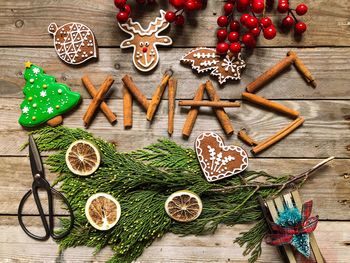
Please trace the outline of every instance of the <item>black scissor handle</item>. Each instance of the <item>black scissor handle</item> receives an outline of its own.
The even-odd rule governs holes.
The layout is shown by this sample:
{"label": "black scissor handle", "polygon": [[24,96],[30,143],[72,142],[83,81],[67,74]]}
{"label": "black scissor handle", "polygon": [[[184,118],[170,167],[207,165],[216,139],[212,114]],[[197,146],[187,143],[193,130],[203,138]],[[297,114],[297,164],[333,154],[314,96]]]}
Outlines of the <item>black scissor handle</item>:
{"label": "black scissor handle", "polygon": [[[23,217],[22,210],[23,212],[23,207],[25,203],[29,197],[32,193],[32,189],[30,189],[23,197],[19,205],[18,210],[18,220],[21,227],[26,234],[32,238],[38,240],[43,241],[47,240],[50,236],[50,232],[48,230],[48,226],[46,229],[45,224],[47,225],[47,223],[45,217],[43,223],[45,230],[45,236],[39,236],[34,234],[28,230],[24,223],[22,217]],[[42,217],[41,219],[43,220]],[[38,208],[39,210],[39,207]],[[39,212],[40,214],[40,211]]]}
{"label": "black scissor handle", "polygon": [[[29,236],[34,239],[42,241],[49,239],[50,235],[54,239],[60,239],[68,235],[73,227],[74,221],[74,216],[72,208],[69,203],[67,199],[65,198],[63,194],[53,188],[48,189],[44,188],[47,192],[48,196],[49,216],[49,223],[47,222],[41,203],[37,190],[39,188],[34,188],[35,190],[30,189],[23,197],[19,205],[18,212],[18,217],[19,223],[24,232]],[[22,214],[24,204],[29,197],[33,193],[34,198],[41,218],[43,226],[45,230],[45,236],[40,236],[36,235],[29,231],[23,222],[23,212]],[[70,225],[67,230],[57,236],[54,232],[54,223],[53,202],[52,193],[58,195],[63,201],[67,207],[69,212],[70,220]]]}

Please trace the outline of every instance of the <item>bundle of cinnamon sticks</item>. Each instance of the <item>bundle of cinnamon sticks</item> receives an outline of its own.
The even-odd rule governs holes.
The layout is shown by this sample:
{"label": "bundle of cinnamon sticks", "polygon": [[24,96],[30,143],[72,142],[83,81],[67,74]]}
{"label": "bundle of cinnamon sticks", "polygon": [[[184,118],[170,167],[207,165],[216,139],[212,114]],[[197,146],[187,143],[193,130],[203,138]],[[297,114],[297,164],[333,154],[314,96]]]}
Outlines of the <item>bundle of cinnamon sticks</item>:
{"label": "bundle of cinnamon sticks", "polygon": [[255,94],[253,94],[286,68],[292,64],[299,70],[309,84],[310,83],[315,89],[316,85],[316,82],[311,73],[294,51],[289,51],[286,57],[261,75],[246,87],[247,92],[242,93],[242,99],[266,108],[275,111],[293,118],[293,121],[288,125],[270,137],[258,143],[248,135],[245,129],[241,130],[238,134],[238,138],[247,144],[253,146],[252,153],[257,154],[268,148],[284,138],[304,123],[304,118],[300,117],[300,113],[279,103],[271,101]]}
{"label": "bundle of cinnamon sticks", "polygon": [[166,88],[168,85],[168,132],[171,136],[174,130],[175,99],[176,95],[177,84],[177,80],[173,77],[172,78],[173,73],[171,70],[167,70],[164,74],[159,85],[156,88],[151,100],[148,100],[147,98],[136,85],[130,76],[125,75],[122,79],[124,85],[123,98],[124,122],[124,128],[132,128],[132,110],[133,98],[137,101],[146,112],[146,117],[148,121],[152,121],[154,117],[158,107],[161,101]]}
{"label": "bundle of cinnamon sticks", "polygon": [[[182,131],[183,137],[187,138],[190,136],[199,112],[199,107],[204,106],[212,107],[215,114],[223,129],[227,135],[232,135],[234,131],[232,124],[229,117],[223,108],[228,107],[240,107],[240,102],[231,102],[221,101],[219,96],[211,81],[208,80],[205,84],[201,84],[197,90],[193,100],[187,101],[179,101],[179,106],[191,106],[189,111]],[[206,91],[211,101],[203,101],[204,91]]]}

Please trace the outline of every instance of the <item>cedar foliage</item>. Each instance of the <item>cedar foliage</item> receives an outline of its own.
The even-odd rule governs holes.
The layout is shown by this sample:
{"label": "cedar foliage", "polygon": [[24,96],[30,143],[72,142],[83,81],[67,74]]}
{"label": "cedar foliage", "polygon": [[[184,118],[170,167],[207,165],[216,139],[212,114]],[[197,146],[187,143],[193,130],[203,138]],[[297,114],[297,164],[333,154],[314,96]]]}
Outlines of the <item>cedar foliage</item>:
{"label": "cedar foliage", "polygon": [[[74,228],[68,236],[58,241],[61,250],[71,247],[82,246],[95,247],[96,253],[106,246],[111,246],[115,254],[108,262],[123,263],[130,263],[139,257],[147,246],[151,245],[154,240],[161,237],[166,233],[170,232],[180,235],[193,235],[213,234],[220,223],[232,226],[236,224],[258,222],[247,232],[243,233],[233,241],[245,247],[244,255],[250,255],[249,262],[255,262],[261,254],[261,243],[268,229],[259,206],[257,196],[265,198],[278,192],[278,188],[239,188],[244,184],[265,182],[272,184],[278,184],[286,182],[291,176],[274,177],[264,172],[246,171],[239,176],[235,176],[215,183],[209,183],[205,180],[193,149],[185,148],[167,139],[163,139],[143,149],[128,153],[118,152],[115,145],[104,140],[96,137],[82,129],[74,129],[61,126],[54,128],[47,126],[33,132],[36,136],[36,142],[40,151],[58,151],[48,157],[46,163],[52,171],[60,174],[55,183],[59,183],[60,189],[65,195],[73,208],[75,215]],[[104,192],[112,195],[120,202],[122,213],[120,220],[115,227],[107,231],[100,231],[93,228],[86,219],[84,212],[86,200],[92,195],[99,192]],[[99,168],[91,177],[80,177],[71,173],[65,162],[65,154],[68,147],[71,143],[80,139],[89,140],[98,146],[101,152],[101,164]],[[168,196],[173,192],[186,189],[191,190],[201,197],[203,204],[203,211],[198,219],[189,223],[180,223],[170,219],[165,212],[164,204]],[[229,186],[239,186],[229,191],[222,191]],[[62,218],[63,227],[68,225],[68,219]]]}

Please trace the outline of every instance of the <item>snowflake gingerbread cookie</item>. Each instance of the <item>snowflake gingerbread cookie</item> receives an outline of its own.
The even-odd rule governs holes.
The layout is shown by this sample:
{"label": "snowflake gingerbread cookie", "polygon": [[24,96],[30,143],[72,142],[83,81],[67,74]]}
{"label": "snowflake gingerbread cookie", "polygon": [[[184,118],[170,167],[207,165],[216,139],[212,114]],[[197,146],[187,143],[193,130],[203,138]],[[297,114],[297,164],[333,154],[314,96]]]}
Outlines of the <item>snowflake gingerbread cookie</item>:
{"label": "snowflake gingerbread cookie", "polygon": [[97,58],[97,46],[94,35],[90,28],[83,24],[74,22],[70,22],[60,27],[58,27],[56,23],[51,23],[48,27],[48,32],[53,35],[54,45],[56,52],[60,59],[69,64],[73,65],[77,65],[82,63],[92,58]]}
{"label": "snowflake gingerbread cookie", "polygon": [[198,160],[200,164],[202,170],[208,182],[212,182],[226,178],[242,172],[248,167],[248,157],[246,152],[240,147],[231,145],[232,146],[226,146],[224,143],[222,138],[217,134],[212,132],[203,133],[196,138],[195,144],[195,148]]}
{"label": "snowflake gingerbread cookie", "polygon": [[162,31],[166,29],[171,24],[165,20],[165,16],[166,12],[164,10],[160,10],[160,16],[150,23],[147,29],[144,29],[138,22],[134,22],[130,17],[125,23],[118,23],[119,27],[125,32],[132,36],[128,39],[124,40],[121,44],[120,48],[124,49],[134,47],[133,56],[133,63],[137,69],[141,71],[146,72],[150,71],[156,67],[159,61],[159,54],[157,49],[157,45],[167,46],[172,44],[172,39],[167,36],[159,36],[158,34]]}
{"label": "snowflake gingerbread cookie", "polygon": [[210,75],[217,76],[219,83],[221,84],[225,83],[227,79],[239,80],[241,77],[241,71],[246,65],[245,61],[241,57],[241,53],[236,54],[230,53],[224,56],[221,56],[217,54],[215,49],[203,47],[204,48],[196,48],[192,50],[184,56],[182,57],[180,61],[186,64],[191,64],[192,68],[193,69],[200,73],[211,71]]}

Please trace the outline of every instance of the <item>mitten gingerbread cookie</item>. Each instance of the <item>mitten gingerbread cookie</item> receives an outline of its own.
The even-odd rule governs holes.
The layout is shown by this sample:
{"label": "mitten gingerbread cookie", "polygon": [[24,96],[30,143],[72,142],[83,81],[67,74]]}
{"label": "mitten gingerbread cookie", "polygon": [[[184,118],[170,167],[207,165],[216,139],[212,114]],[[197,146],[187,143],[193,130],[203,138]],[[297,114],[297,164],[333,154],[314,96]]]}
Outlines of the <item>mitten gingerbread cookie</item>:
{"label": "mitten gingerbread cookie", "polygon": [[26,81],[23,91],[25,98],[20,106],[22,114],[19,119],[19,123],[23,126],[28,127],[33,127],[46,122],[52,126],[56,126],[62,122],[62,114],[68,111],[78,104],[80,100],[80,93],[72,92],[69,87],[64,84],[56,83],[55,77],[45,74],[43,69],[29,62],[25,63],[26,68],[24,73],[24,77]]}
{"label": "mitten gingerbread cookie", "polygon": [[94,35],[90,28],[83,24],[74,22],[71,22],[59,27],[55,23],[51,23],[48,27],[48,32],[53,34],[54,45],[56,52],[60,59],[69,64],[76,65],[80,64],[92,58],[97,58],[97,46]]}
{"label": "mitten gingerbread cookie", "polygon": [[130,17],[125,23],[118,23],[120,28],[125,32],[131,35],[131,38],[127,39],[122,42],[120,47],[124,49],[132,47],[134,48],[133,57],[133,62],[136,68],[141,71],[146,72],[151,70],[156,67],[159,61],[159,56],[158,51],[156,45],[162,45],[167,46],[172,44],[172,39],[167,36],[159,36],[158,34],[162,31],[166,29],[170,24],[165,19],[165,10],[160,10],[161,16],[156,18],[153,22],[150,23],[147,29],[144,29],[138,22],[134,22]]}
{"label": "mitten gingerbread cookie", "polygon": [[180,61],[187,64],[191,64],[192,68],[199,73],[210,71],[210,74],[217,77],[220,84],[225,83],[227,79],[239,80],[241,77],[241,71],[246,65],[245,61],[241,59],[241,53],[236,54],[230,53],[224,56],[221,56],[217,54],[215,49],[211,48],[207,48],[197,48],[192,50],[184,56],[182,58]]}
{"label": "mitten gingerbread cookie", "polygon": [[223,141],[223,140],[218,134],[210,132],[211,133],[203,133],[196,138],[195,144],[195,148],[198,159],[202,170],[208,182],[210,182],[226,178],[242,172],[248,167],[248,157],[246,152],[240,147],[231,145],[232,146],[226,146]]}

